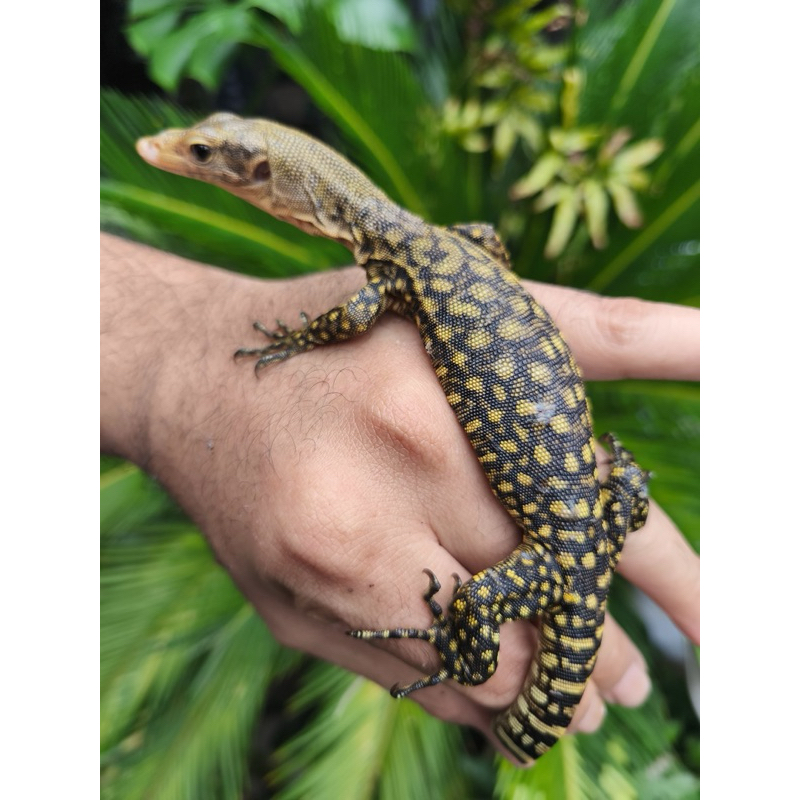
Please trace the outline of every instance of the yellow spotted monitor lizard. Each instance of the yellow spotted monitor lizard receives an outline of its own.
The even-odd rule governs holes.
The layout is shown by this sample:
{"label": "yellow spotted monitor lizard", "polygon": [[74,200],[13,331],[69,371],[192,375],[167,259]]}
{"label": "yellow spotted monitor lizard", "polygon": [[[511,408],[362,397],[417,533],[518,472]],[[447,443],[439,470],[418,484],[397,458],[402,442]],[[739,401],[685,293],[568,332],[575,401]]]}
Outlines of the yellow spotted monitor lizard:
{"label": "yellow spotted monitor lizard", "polygon": [[324,344],[347,340],[368,331],[387,309],[403,315],[416,324],[446,397],[473,447],[493,491],[522,531],[522,541],[506,559],[457,585],[446,615],[433,597],[441,586],[431,571],[425,597],[433,616],[431,628],[349,632],[360,639],[417,638],[430,642],[442,657],[440,671],[391,692],[396,698],[450,678],[467,686],[485,682],[498,667],[499,626],[510,619],[540,620],[539,651],[517,700],[494,720],[497,736],[518,759],[526,763],[546,752],[566,730],[594,666],[601,639],[608,588],[627,532],[643,526],[648,511],[647,475],[612,436],[605,437],[614,453],[609,477],[599,482],[590,415],[578,366],[549,314],[528,295],[512,272],[506,250],[489,224],[432,225],[398,206],[343,157],[311,136],[273,122],[218,113],[188,129],[172,129],[137,141],[138,154],[155,167],[217,185],[305,231],[344,243],[367,273],[367,284],[349,300],[311,321],[302,313],[302,328],[292,331],[280,322],[275,332],[256,322],[255,327],[272,340],[263,348],[239,350],[236,355],[257,357],[256,369]]}

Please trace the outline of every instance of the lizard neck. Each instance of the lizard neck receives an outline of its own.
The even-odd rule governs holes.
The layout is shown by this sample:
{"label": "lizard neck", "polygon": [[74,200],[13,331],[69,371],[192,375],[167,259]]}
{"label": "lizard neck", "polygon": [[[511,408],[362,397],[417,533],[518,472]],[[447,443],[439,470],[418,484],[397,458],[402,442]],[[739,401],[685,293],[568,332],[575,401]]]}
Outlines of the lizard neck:
{"label": "lizard neck", "polygon": [[424,234],[428,224],[419,217],[398,206],[386,197],[373,195],[364,198],[353,206],[353,214],[349,226],[353,244],[351,248],[359,264],[365,264],[369,261],[389,261],[396,262],[398,258],[404,259],[404,245]]}

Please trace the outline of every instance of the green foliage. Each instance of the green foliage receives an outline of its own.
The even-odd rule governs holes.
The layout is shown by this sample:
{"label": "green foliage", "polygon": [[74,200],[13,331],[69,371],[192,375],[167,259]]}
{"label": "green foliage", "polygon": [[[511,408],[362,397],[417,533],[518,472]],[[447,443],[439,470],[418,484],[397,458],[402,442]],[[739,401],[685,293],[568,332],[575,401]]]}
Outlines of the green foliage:
{"label": "green foliage", "polygon": [[165,496],[138,471],[124,465],[104,474],[101,491],[101,737],[103,798],[165,797],[195,799],[239,796],[244,780],[246,750],[252,726],[269,682],[297,661],[297,657],[280,648],[213,558],[202,536],[189,523],[175,517]]}
{"label": "green foliage", "polygon": [[[594,0],[540,9],[527,3],[457,4],[416,26],[400,0],[274,0],[188,3],[183,0],[131,0],[129,36],[157,82],[171,91],[190,78],[213,90],[242,58],[262,65],[267,81],[279,70],[299,85],[324,119],[323,134],[402,204],[441,224],[483,219],[499,225],[520,274],[614,294],[686,303],[698,302],[699,221],[697,8],[690,0],[642,0],[612,4]],[[527,773],[493,761],[487,750],[468,755],[460,731],[426,716],[411,701],[395,702],[373,685],[327,665],[308,666],[277,645],[210,555],[202,538],[156,486],[131,466],[110,463],[101,477],[103,797],[240,797],[244,788],[248,736],[268,690],[278,675],[291,675],[289,699],[270,698],[283,712],[274,737],[279,744],[266,779],[279,797],[415,797],[486,796],[496,774],[495,796],[507,798],[695,797],[696,777],[676,756],[687,733],[676,723],[687,703],[668,688],[677,680],[669,665],[650,659],[656,685],[651,700],[640,710],[611,709],[599,735],[568,737]],[[350,254],[336,244],[308,236],[214,187],[157,171],[138,159],[132,144],[141,135],[194,121],[214,106],[188,113],[169,101],[103,93],[101,107],[101,206],[103,227],[209,263],[267,277],[282,277],[350,262]],[[699,396],[694,385],[630,381],[589,386],[598,429],[612,429],[654,473],[652,493],[698,548]],[[618,615],[646,654],[652,655],[623,592],[618,594]]]}
{"label": "green foliage", "polygon": [[193,78],[208,88],[215,88],[223,78],[225,67],[238,47],[250,43],[264,23],[280,21],[295,37],[302,34],[309,21],[323,15],[332,27],[335,40],[385,51],[414,51],[418,36],[406,6],[398,0],[274,0],[201,0],[130,0],[127,34],[131,45],[147,60],[151,79],[166,90],[175,91],[183,77]]}
{"label": "green foliage", "polygon": [[[318,665],[308,676],[307,681],[292,701],[292,710],[316,714],[305,728],[277,752],[278,765],[272,777],[285,787],[278,795],[279,800],[299,800],[310,797],[384,798],[390,800],[418,797],[455,798],[464,796],[465,786],[455,769],[461,754],[459,730],[431,717],[412,702],[395,702],[385,690],[366,680],[326,665]],[[308,769],[309,764],[317,765],[314,770]]]}

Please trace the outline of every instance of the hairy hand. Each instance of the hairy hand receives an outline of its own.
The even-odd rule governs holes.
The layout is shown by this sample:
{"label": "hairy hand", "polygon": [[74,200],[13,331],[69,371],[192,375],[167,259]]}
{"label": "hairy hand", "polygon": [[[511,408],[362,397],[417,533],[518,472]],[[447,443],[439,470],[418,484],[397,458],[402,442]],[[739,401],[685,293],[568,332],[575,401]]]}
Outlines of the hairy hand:
{"label": "hairy hand", "polygon": [[[221,562],[282,643],[339,664],[387,687],[436,671],[438,658],[426,642],[403,640],[369,643],[343,635],[350,628],[427,627],[431,619],[421,595],[427,586],[426,567],[442,579],[441,603],[447,604],[453,572],[465,579],[508,554],[520,539],[520,532],[496,499],[436,379],[414,326],[388,313],[368,335],[344,344],[320,348],[264,369],[257,379],[249,362],[232,362],[235,349],[263,343],[250,327],[251,321],[298,323],[301,310],[314,317],[343,299],[364,283],[363,270],[353,268],[286,281],[256,281],[103,236],[102,441],[104,449],[126,456],[155,475],[200,526]],[[696,379],[699,367],[699,313],[690,309],[627,299],[613,300],[551,286],[528,284],[529,289],[554,317],[588,379]],[[696,643],[699,637],[699,561],[664,512],[653,503],[646,526],[628,537],[618,571],[651,596]],[[473,689],[443,684],[414,694],[413,698],[437,717],[475,726],[492,738],[490,718],[516,698],[536,649],[535,628],[527,622],[503,625],[499,671],[486,683]],[[590,732],[601,723],[605,701],[634,705],[645,699],[649,686],[643,657],[615,622],[608,617],[597,665],[571,728]]]}

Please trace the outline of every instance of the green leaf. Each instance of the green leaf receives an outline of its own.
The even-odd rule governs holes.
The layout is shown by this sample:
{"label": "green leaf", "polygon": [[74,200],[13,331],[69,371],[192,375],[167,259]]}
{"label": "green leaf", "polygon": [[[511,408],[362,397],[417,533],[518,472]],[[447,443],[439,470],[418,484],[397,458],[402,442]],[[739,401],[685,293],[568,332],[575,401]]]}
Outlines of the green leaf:
{"label": "green leaf", "polygon": [[607,243],[607,224],[609,205],[607,195],[599,181],[588,179],[581,184],[581,189],[583,196],[587,225],[593,245],[597,248],[604,248]]}
{"label": "green leaf", "polygon": [[575,737],[569,736],[561,739],[554,748],[537,760],[533,770],[521,771],[505,761],[500,762],[494,797],[506,800],[581,800],[592,797],[592,785]]}
{"label": "green leaf", "polygon": [[565,157],[553,151],[548,151],[539,158],[529,172],[522,178],[512,185],[509,195],[512,199],[518,199],[533,195],[545,188],[557,175],[565,163]]}
{"label": "green leaf", "polygon": [[633,86],[639,81],[645,64],[651,56],[669,16],[675,8],[676,0],[661,0],[644,31],[638,31],[639,43],[631,58],[626,70],[620,80],[617,91],[611,101],[611,109],[612,113],[624,107],[629,97]]}
{"label": "green leaf", "polygon": [[654,473],[649,492],[672,518],[695,549],[699,549],[700,420],[699,388],[696,384],[675,382],[616,381],[612,382],[592,382],[586,387],[594,408],[596,432],[613,431],[636,456],[638,463]]}
{"label": "green leaf", "polygon": [[154,49],[150,66],[151,76],[155,82],[170,91],[174,91],[185,68],[191,63],[200,44],[205,43],[205,48],[221,47],[226,50],[230,50],[231,42],[243,41],[249,34],[251,17],[246,7],[239,5],[216,6],[205,12],[192,17],[158,43]]}
{"label": "green leaf", "polygon": [[212,35],[198,41],[187,64],[186,72],[188,76],[195,79],[209,90],[214,89],[221,81],[226,67],[236,48],[233,42],[220,43],[217,35]]}
{"label": "green leaf", "polygon": [[636,228],[641,227],[643,221],[636,197],[633,191],[625,184],[617,180],[609,179],[605,185],[612,199],[615,211],[622,222],[630,228]]}
{"label": "green leaf", "polygon": [[296,0],[248,0],[248,4],[252,7],[259,8],[271,14],[282,21],[287,27],[291,33],[296,35],[300,33],[303,26],[305,2]]}
{"label": "green leaf", "polygon": [[[155,797],[198,798],[240,797],[244,779],[249,734],[268,682],[297,660],[277,645],[213,557],[201,535],[185,521],[169,525],[155,522],[156,514],[163,515],[165,495],[137,471],[121,467],[104,475],[101,497],[106,529],[101,542],[101,724],[103,798]],[[126,493],[130,511],[138,508],[142,494],[155,493],[162,501],[146,516],[139,511],[120,521],[118,513]]]}
{"label": "green leaf", "polygon": [[572,187],[564,186],[559,200],[556,206],[550,231],[544,251],[545,257],[553,258],[561,253],[569,240],[577,221],[580,203],[578,190]]}
{"label": "green leaf", "polygon": [[142,55],[147,56],[152,54],[158,42],[163,40],[175,27],[180,19],[180,10],[168,7],[161,11],[146,17],[129,25],[126,30],[128,39],[133,48]]}
{"label": "green leaf", "polygon": [[[638,258],[658,241],[660,237],[684,215],[688,213],[699,201],[699,181],[667,205],[659,215],[654,219],[613,258],[608,261],[589,283],[589,288],[602,292],[615,279],[634,264]],[[700,250],[695,250],[695,255]]]}
{"label": "green leaf", "polygon": [[457,728],[437,720],[424,712],[412,701],[395,701],[384,688],[329,665],[319,665],[312,671],[306,684],[292,701],[298,713],[315,707],[321,712],[277,753],[278,765],[270,777],[282,787],[276,796],[277,800],[302,800],[311,797],[381,798],[385,800],[403,800],[414,797],[456,798],[463,796],[464,786],[456,768],[460,738]]}
{"label": "green leaf", "polygon": [[615,157],[612,163],[612,172],[624,173],[645,166],[655,160],[664,151],[664,145],[662,141],[657,139],[646,139],[630,145],[622,149]]}
{"label": "green leaf", "polygon": [[412,52],[417,47],[417,34],[407,7],[398,0],[322,0],[321,4],[326,10],[335,27],[340,40],[378,50],[405,52]]}
{"label": "green leaf", "polygon": [[597,143],[602,135],[602,131],[597,128],[586,127],[578,129],[568,130],[557,128],[550,129],[549,138],[554,149],[563,154],[568,156],[576,153],[582,153]]}
{"label": "green leaf", "polygon": [[129,0],[128,11],[130,17],[135,18],[157,13],[166,8],[177,8],[183,4],[181,0]]}

